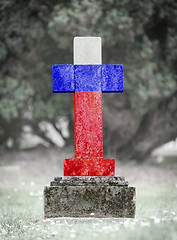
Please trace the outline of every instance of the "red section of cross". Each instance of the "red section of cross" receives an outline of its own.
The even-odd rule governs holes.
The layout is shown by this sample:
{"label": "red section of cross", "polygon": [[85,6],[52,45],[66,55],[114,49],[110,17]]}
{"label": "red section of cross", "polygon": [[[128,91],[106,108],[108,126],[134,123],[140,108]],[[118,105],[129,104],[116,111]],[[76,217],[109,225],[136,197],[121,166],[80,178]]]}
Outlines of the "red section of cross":
{"label": "red section of cross", "polygon": [[75,158],[102,158],[103,156],[103,143],[102,120],[102,92],[100,91],[76,91],[74,94],[74,105],[75,127]]}
{"label": "red section of cross", "polygon": [[65,159],[64,166],[64,175],[67,176],[115,176],[115,159],[103,159],[103,143],[102,120],[102,91],[76,91],[74,94],[74,99],[75,133],[75,159]]}
{"label": "red section of cross", "polygon": [[[102,119],[102,101],[101,74],[101,39],[94,37],[76,37],[74,40],[74,64],[77,65],[74,74],[74,112],[75,120],[74,124],[75,128],[75,159],[65,159],[64,164],[64,176],[115,176],[115,159],[103,159],[103,142]],[[66,90],[70,89],[71,85],[66,77]],[[81,67],[81,65],[86,65],[88,66]],[[82,72],[84,68],[86,72]]]}

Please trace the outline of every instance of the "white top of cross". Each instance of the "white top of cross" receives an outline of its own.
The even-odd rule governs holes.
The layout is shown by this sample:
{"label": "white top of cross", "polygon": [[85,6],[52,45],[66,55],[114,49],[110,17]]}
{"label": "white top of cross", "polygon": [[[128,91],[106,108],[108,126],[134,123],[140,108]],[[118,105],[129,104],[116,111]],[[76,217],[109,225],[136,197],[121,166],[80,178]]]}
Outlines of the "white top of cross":
{"label": "white top of cross", "polygon": [[101,38],[99,37],[75,37],[74,40],[74,64],[77,65],[102,64],[102,55],[101,42]]}

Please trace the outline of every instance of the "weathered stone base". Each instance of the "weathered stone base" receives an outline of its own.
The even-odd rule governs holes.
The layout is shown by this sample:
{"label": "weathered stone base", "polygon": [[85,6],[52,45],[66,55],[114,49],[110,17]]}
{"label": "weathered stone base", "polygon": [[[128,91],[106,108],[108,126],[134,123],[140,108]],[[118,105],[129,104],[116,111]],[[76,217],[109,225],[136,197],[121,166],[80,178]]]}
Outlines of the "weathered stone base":
{"label": "weathered stone base", "polygon": [[46,186],[44,190],[44,213],[45,217],[49,218],[58,217],[84,217],[123,218],[133,218],[135,215],[135,187],[128,187],[128,182],[122,177],[57,177],[51,182],[51,186]]}

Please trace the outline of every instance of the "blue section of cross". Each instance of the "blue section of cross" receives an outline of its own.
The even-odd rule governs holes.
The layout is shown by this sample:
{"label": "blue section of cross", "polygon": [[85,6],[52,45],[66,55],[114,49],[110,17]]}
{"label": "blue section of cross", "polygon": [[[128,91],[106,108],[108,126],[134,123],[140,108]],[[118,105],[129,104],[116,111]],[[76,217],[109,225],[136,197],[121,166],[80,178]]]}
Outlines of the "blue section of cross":
{"label": "blue section of cross", "polygon": [[53,72],[53,92],[63,92],[86,91],[92,91],[113,92],[123,92],[123,65],[117,65],[119,64],[113,65],[73,65],[67,64],[65,65],[53,65],[52,74]]}

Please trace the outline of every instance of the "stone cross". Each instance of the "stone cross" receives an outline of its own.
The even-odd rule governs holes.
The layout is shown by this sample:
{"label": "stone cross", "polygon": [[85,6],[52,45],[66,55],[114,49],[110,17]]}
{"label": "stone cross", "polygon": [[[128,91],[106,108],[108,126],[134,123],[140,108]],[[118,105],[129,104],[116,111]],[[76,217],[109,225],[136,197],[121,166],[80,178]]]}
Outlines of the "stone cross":
{"label": "stone cross", "polygon": [[75,150],[75,159],[64,159],[64,176],[115,176],[115,159],[103,159],[103,141],[102,118],[102,92],[123,92],[123,66],[118,64],[114,65],[106,65],[102,64],[101,47],[101,37],[74,37],[74,64],[53,65],[53,92],[74,92],[74,110]]}

